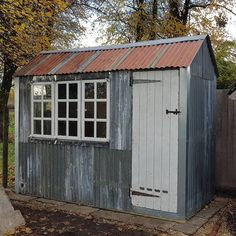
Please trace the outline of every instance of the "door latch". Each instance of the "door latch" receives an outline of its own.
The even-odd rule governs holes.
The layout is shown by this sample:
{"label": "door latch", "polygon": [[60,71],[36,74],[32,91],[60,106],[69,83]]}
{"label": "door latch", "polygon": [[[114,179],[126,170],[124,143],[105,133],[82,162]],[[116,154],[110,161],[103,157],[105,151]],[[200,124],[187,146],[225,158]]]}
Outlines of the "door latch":
{"label": "door latch", "polygon": [[173,111],[169,111],[171,110],[166,109],[166,114],[167,114],[171,113],[176,115],[182,113],[178,110],[176,109]]}

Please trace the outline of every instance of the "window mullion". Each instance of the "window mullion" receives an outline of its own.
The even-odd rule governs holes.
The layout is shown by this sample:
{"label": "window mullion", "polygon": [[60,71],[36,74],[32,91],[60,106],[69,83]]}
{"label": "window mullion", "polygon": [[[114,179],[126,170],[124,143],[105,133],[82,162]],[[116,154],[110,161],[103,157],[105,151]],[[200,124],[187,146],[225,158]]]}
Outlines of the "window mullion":
{"label": "window mullion", "polygon": [[41,135],[43,135],[43,124],[44,126],[43,117],[43,107],[44,109],[43,104],[43,85],[41,85]]}
{"label": "window mullion", "polygon": [[109,131],[110,133],[110,85],[109,81],[107,81],[106,86],[106,138],[109,138],[110,134]]}
{"label": "window mullion", "polygon": [[95,89],[94,94],[94,138],[98,137],[97,136],[97,126],[96,122],[97,114],[97,100],[96,102],[97,96],[97,84],[98,83],[94,82],[94,91]]}
{"label": "window mullion", "polygon": [[78,90],[77,99],[77,123],[78,121],[77,126],[77,135],[80,140],[81,138],[81,119],[82,121],[81,113],[82,115],[81,111],[81,108],[80,103],[82,99],[81,94],[81,90],[80,92],[81,87],[80,85],[81,81],[78,81],[77,84],[77,92]]}

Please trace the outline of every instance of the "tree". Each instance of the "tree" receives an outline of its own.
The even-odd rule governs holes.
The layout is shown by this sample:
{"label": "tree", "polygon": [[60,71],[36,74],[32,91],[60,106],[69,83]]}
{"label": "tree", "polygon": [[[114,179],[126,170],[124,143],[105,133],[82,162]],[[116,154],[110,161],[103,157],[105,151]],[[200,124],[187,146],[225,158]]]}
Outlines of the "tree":
{"label": "tree", "polygon": [[[133,1],[129,0],[117,0],[115,1],[104,1],[97,11],[98,17],[98,22],[102,23],[106,30],[105,38],[107,43],[113,43],[141,41],[144,40],[179,36],[200,33],[205,30],[211,28],[215,30],[218,29],[218,33],[222,36],[222,29],[224,29],[227,23],[229,13],[236,14],[231,10],[236,2],[235,0],[230,1],[224,0],[218,1],[214,0],[137,0]],[[210,35],[212,30],[209,30]]]}
{"label": "tree", "polygon": [[[97,11],[98,16],[97,21],[101,23],[106,29],[99,38],[105,39],[105,43],[122,43],[162,38],[183,36],[197,34],[209,34],[216,53],[217,63],[219,68],[220,76],[218,82],[219,87],[226,87],[231,81],[235,79],[235,60],[232,60],[232,52],[235,57],[235,43],[229,43],[226,27],[230,14],[235,14],[232,10],[236,2],[236,0],[226,1],[228,0],[174,0],[137,0],[133,1],[129,0],[117,0],[115,1],[105,1],[101,7]],[[225,49],[227,53],[222,53]]]}
{"label": "tree", "polygon": [[220,75],[218,79],[217,86],[219,89],[223,89],[228,88],[230,87],[232,83],[236,81],[236,41],[227,40],[216,46],[215,52],[216,56],[217,66],[218,64],[219,75]]}
{"label": "tree", "polygon": [[[82,29],[80,24],[73,19],[71,11],[79,13],[81,9],[77,8],[73,8],[74,4],[72,1],[60,0],[47,1],[35,0],[5,0],[0,2],[0,63],[3,68],[3,78],[0,90],[0,140],[3,139],[3,186],[7,188],[7,177],[8,163],[7,159],[8,155],[8,135],[9,117],[7,104],[12,83],[13,76],[18,67],[27,63],[29,59],[41,51],[49,49],[56,45],[65,43],[66,45],[75,38],[76,34]],[[56,41],[59,37],[60,41]]]}

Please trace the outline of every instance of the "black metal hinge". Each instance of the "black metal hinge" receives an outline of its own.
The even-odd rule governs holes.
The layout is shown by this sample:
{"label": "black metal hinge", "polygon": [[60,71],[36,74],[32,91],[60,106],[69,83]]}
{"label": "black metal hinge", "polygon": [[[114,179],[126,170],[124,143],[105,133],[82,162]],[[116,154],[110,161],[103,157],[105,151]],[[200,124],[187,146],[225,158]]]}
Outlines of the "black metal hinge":
{"label": "black metal hinge", "polygon": [[139,192],[140,191],[135,191],[131,190],[131,195],[141,196],[150,197],[154,197],[159,198],[160,196],[147,193]]}
{"label": "black metal hinge", "polygon": [[166,114],[175,114],[176,115],[182,113],[178,110],[176,109],[173,111],[169,111],[171,110],[166,109]]}
{"label": "black metal hinge", "polygon": [[130,86],[133,86],[133,84],[139,84],[150,83],[154,83],[161,82],[161,80],[152,80],[138,79],[130,78]]}

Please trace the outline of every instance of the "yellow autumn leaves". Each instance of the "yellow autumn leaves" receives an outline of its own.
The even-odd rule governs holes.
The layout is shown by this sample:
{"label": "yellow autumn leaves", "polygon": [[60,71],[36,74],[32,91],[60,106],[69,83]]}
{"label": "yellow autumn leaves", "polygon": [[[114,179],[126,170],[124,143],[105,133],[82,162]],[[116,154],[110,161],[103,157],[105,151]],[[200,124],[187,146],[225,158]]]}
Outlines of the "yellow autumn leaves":
{"label": "yellow autumn leaves", "polygon": [[18,65],[22,65],[28,62],[29,57],[34,55],[43,50],[51,48],[53,40],[57,37],[58,33],[54,26],[60,19],[60,15],[70,4],[64,0],[51,0],[47,1],[35,0],[6,0],[1,3],[0,12],[0,56],[9,58],[14,61]]}

